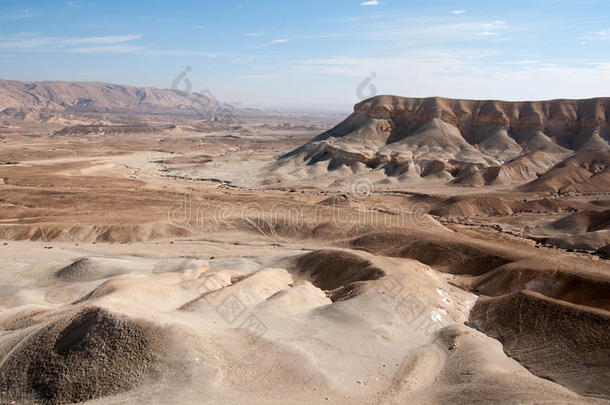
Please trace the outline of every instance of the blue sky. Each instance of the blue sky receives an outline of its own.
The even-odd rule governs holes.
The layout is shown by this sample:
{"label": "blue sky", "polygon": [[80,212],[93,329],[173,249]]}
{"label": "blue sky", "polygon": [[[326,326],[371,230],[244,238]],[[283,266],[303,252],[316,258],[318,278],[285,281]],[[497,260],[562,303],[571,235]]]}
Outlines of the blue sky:
{"label": "blue sky", "polygon": [[514,100],[610,96],[610,0],[406,1],[393,0],[225,1],[20,1],[2,0],[0,4],[0,78],[19,80],[49,80],[98,81],[169,88],[174,78],[188,66],[193,90],[208,89],[221,100],[257,106],[290,109],[308,108],[348,109],[362,97],[373,93],[419,97],[436,96]]}

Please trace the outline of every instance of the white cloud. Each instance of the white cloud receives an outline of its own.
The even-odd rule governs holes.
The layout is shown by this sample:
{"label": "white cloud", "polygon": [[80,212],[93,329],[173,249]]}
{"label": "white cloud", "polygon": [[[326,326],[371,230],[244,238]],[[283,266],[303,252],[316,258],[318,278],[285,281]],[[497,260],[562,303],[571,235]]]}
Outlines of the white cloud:
{"label": "white cloud", "polygon": [[508,29],[507,21],[473,21],[457,22],[452,18],[429,19],[403,18],[396,17],[392,19],[380,19],[369,22],[361,22],[353,28],[352,37],[361,37],[365,39],[376,40],[387,42],[387,38],[393,38],[394,43],[398,45],[402,42],[406,43],[410,47],[415,45],[422,46],[438,43],[454,43],[462,41],[482,40],[501,35]]}
{"label": "white cloud", "polygon": [[424,74],[431,75],[470,71],[475,66],[476,54],[468,54],[448,51],[444,52],[438,51],[410,51],[399,56],[377,58],[373,57],[345,57],[308,59],[294,62],[290,64],[291,72],[298,74],[335,75],[351,77],[367,76],[372,72],[378,72],[379,77],[385,76],[387,78],[394,77],[398,78],[413,77]]}
{"label": "white cloud", "polygon": [[68,1],[64,3],[67,7],[72,8],[76,8],[78,5],[77,1]]}
{"label": "white cloud", "polygon": [[184,50],[161,50],[147,49],[143,52],[152,55],[158,55],[181,56],[201,56],[211,58],[215,58],[221,56],[233,56],[230,54],[220,54],[213,52],[202,51]]}
{"label": "white cloud", "polygon": [[[70,37],[66,38],[58,37],[48,37],[32,35],[16,35],[9,37],[0,38],[0,49],[20,51],[53,51],[62,50],[72,52],[86,52],[90,53],[95,49],[98,51],[108,51],[114,53],[132,52],[143,48],[133,45],[125,44],[142,38],[141,35],[108,36],[86,37]],[[105,45],[94,47],[82,47],[82,45]],[[122,46],[108,46],[120,44]]]}
{"label": "white cloud", "polygon": [[244,36],[249,37],[257,37],[263,35],[260,33],[245,33]]}
{"label": "white cloud", "polygon": [[65,42],[71,44],[109,44],[125,42],[141,39],[143,37],[140,35],[127,35],[123,36],[112,36],[90,37],[78,38],[66,39]]}
{"label": "white cloud", "polygon": [[221,53],[198,50],[183,50],[177,49],[166,50],[153,48],[154,44],[141,45],[133,41],[141,39],[141,35],[108,36],[67,38],[53,37],[43,37],[30,33],[22,33],[9,36],[0,37],[0,50],[5,51],[28,52],[44,52],[48,51],[81,54],[105,53],[114,54],[137,53],[153,55],[192,56],[202,56],[210,58],[233,56],[233,54]]}
{"label": "white cloud", "polygon": [[506,21],[502,21],[496,20],[496,21],[480,24],[485,28],[493,29],[496,28],[501,28],[506,26],[507,25]]}
{"label": "white cloud", "polygon": [[[539,63],[533,60],[497,63],[487,57],[479,57],[474,50],[471,54],[448,51],[443,52],[437,51],[411,51],[400,56],[380,58],[368,57],[313,59],[290,61],[290,68],[273,66],[253,77],[278,83],[294,83],[297,76],[304,83],[311,83],[311,80],[323,81],[333,88],[328,95],[327,102],[356,103],[356,89],[359,83],[372,72],[376,72],[374,82],[379,94],[393,94],[410,97],[421,97],[440,96],[458,98],[519,100],[534,100],[560,98],[585,98],[599,96],[610,93],[610,62],[592,62],[588,64],[583,61],[571,60],[564,63]],[[301,91],[305,94],[302,102],[316,102],[314,97],[307,98],[306,89],[295,86],[291,91]],[[564,82],[563,86],[556,85]]]}
{"label": "white cloud", "polygon": [[194,25],[193,24],[192,29],[198,30],[206,28],[206,26],[200,25]]}
{"label": "white cloud", "polygon": [[274,45],[279,44],[288,43],[289,41],[289,39],[276,39],[271,41],[257,46],[253,46],[248,49],[256,50],[270,47]]}
{"label": "white cloud", "polygon": [[34,16],[34,14],[28,9],[21,9],[19,10],[15,10],[11,11],[3,12],[0,15],[0,21],[16,21],[30,18]]}
{"label": "white cloud", "polygon": [[610,40],[610,28],[592,32],[590,32],[580,38],[581,42],[579,43],[582,45],[586,44],[590,41],[592,42],[597,41],[601,41]]}
{"label": "white cloud", "polygon": [[466,13],[466,10],[460,9],[458,10],[452,10],[451,13],[455,15],[463,14]]}
{"label": "white cloud", "polygon": [[540,62],[536,60],[520,60],[522,61],[506,62],[503,64],[512,65],[536,65],[540,64]]}
{"label": "white cloud", "polygon": [[363,6],[375,6],[379,5],[379,1],[377,0],[369,0],[359,3]]}
{"label": "white cloud", "polygon": [[102,53],[117,53],[119,54],[130,53],[147,49],[146,47],[142,47],[131,45],[107,45],[105,46],[79,47],[67,49],[67,52],[72,53],[81,53],[85,54]]}

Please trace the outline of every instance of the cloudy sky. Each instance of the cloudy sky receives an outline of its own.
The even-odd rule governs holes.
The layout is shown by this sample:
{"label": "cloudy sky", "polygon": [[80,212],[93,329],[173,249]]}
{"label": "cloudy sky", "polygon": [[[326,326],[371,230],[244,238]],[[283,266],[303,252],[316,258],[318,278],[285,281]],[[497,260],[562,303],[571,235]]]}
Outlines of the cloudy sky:
{"label": "cloudy sky", "polygon": [[[257,106],[287,109],[350,109],[355,102],[374,93],[420,97],[435,96],[513,100],[610,96],[610,0],[412,1],[408,0],[208,1],[23,1],[1,0],[0,5],[0,78],[15,80],[49,80],[96,81],[169,88],[176,77],[189,66],[186,76],[194,91],[208,89],[221,100]],[[187,88],[183,79],[177,86]]]}

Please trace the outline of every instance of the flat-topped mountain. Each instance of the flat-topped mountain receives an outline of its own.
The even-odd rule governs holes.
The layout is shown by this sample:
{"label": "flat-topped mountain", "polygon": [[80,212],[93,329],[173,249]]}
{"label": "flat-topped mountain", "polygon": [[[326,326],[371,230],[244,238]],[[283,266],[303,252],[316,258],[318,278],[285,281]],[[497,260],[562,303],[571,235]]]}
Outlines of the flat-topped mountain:
{"label": "flat-topped mountain", "polygon": [[367,169],[383,170],[385,174],[411,180],[432,175],[438,179],[471,185],[479,185],[497,181],[513,183],[524,182],[535,178],[557,163],[575,152],[589,150],[610,151],[610,97],[584,100],[561,100],[522,102],[459,100],[443,98],[407,98],[395,96],[377,96],[355,105],[354,112],[341,123],[280,159],[280,165],[284,159],[301,159],[311,165],[325,165],[329,171],[345,166],[357,171],[359,165]]}
{"label": "flat-topped mountain", "polygon": [[560,100],[524,102],[458,100],[440,98],[414,99],[389,96],[380,96],[355,105],[355,114],[361,114],[373,119],[391,119],[395,125],[387,143],[398,142],[412,135],[413,129],[435,120],[439,120],[458,129],[465,141],[486,152],[494,148],[502,150],[502,146],[511,146],[517,148],[515,143],[529,151],[545,149],[558,150],[555,145],[569,149],[593,149],[599,146],[607,148],[610,111],[610,98],[602,98],[583,100]]}

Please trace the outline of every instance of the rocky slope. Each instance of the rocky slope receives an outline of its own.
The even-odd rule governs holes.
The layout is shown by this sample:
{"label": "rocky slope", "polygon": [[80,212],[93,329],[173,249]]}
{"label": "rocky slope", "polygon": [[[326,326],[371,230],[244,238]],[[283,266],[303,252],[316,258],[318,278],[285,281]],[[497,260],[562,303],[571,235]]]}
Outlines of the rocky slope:
{"label": "rocky slope", "polygon": [[535,179],[554,165],[577,151],[595,150],[610,151],[610,98],[521,102],[458,100],[442,98],[429,98],[421,99],[392,96],[377,96],[357,104],[352,114],[340,124],[280,159],[296,158],[313,165],[323,162],[330,171],[343,166],[350,167],[356,171],[363,169],[383,170],[387,176],[395,176],[402,180],[411,180],[426,177],[470,186],[494,183],[523,183]]}

